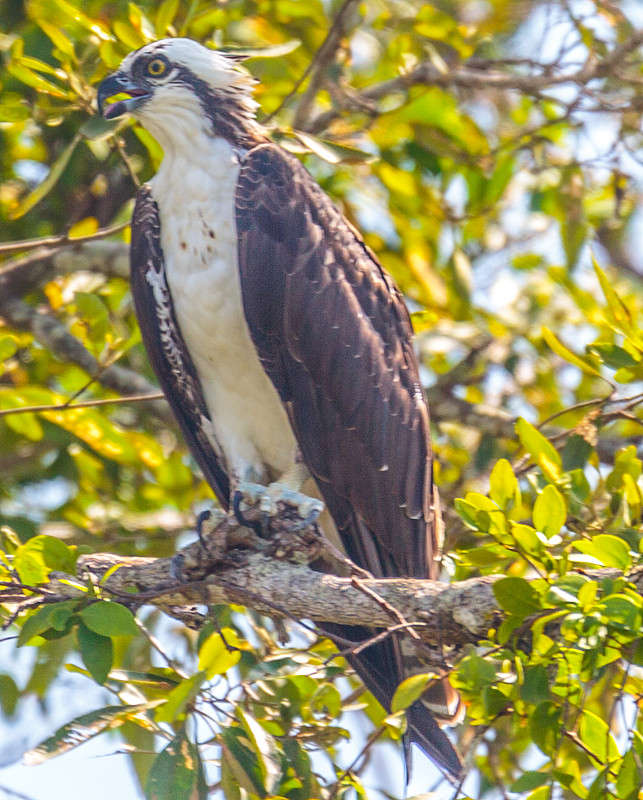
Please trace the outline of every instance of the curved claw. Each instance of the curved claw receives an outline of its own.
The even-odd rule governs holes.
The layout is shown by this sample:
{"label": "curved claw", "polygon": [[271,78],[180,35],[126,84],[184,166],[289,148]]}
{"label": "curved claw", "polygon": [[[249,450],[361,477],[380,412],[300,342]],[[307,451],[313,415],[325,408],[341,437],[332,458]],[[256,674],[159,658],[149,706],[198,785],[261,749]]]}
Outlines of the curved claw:
{"label": "curved claw", "polygon": [[320,504],[321,507],[315,507],[308,513],[306,517],[302,519],[293,526],[293,530],[296,531],[304,530],[315,523],[323,510],[323,506]]}
{"label": "curved claw", "polygon": [[201,546],[205,549],[207,549],[206,541],[205,540],[204,527],[205,523],[211,519],[212,513],[210,509],[206,509],[199,514],[196,521],[196,530]]}
{"label": "curved claw", "polygon": [[244,494],[241,490],[237,490],[234,492],[232,505],[234,515],[240,525],[247,527],[254,531],[259,536],[263,538],[264,534],[264,531],[262,523],[254,520],[248,520],[245,518],[241,509],[241,504],[244,500]]}

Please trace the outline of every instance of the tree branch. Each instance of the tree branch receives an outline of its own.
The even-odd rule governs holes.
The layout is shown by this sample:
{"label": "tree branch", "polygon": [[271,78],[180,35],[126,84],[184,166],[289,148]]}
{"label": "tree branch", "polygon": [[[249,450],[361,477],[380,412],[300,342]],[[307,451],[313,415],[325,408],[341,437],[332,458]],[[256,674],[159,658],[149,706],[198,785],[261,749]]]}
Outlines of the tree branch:
{"label": "tree branch", "polygon": [[24,256],[9,261],[0,268],[0,297],[5,301],[10,297],[19,297],[59,276],[81,271],[95,271],[105,275],[127,278],[129,274],[129,245],[119,241],[98,241],[87,242],[41,247]]}
{"label": "tree branch", "polygon": [[[490,628],[497,628],[504,616],[493,591],[493,584],[504,576],[486,576],[452,584],[408,578],[373,579],[348,577],[315,571],[307,563],[329,555],[323,537],[316,531],[293,532],[282,519],[270,540],[259,539],[248,529],[239,526],[235,519],[222,514],[208,542],[208,553],[199,541],[187,546],[174,559],[160,558],[123,557],[102,553],[80,557],[77,571],[84,581],[89,580],[109,597],[134,608],[150,603],[173,616],[182,614],[186,606],[239,603],[266,615],[381,628],[400,628],[391,617],[391,607],[415,634],[407,639],[425,665],[444,666],[443,648],[474,644],[487,637]],[[49,584],[40,587],[41,603],[86,596],[75,578],[52,572]],[[14,604],[24,587],[5,584],[0,589],[0,603],[9,597]],[[592,577],[599,579],[622,575],[617,569],[592,570]],[[643,567],[627,577],[643,592]],[[25,600],[33,605],[33,596],[25,592]]]}
{"label": "tree branch", "polygon": [[[158,388],[134,371],[114,364],[103,368],[98,361],[84,346],[80,340],[71,334],[63,323],[50,311],[34,308],[20,299],[11,297],[5,298],[0,293],[0,315],[14,329],[32,333],[36,340],[60,359],[77,365],[102,386],[123,395],[145,395],[158,393]],[[150,400],[150,408],[155,416],[165,423],[173,426],[175,424],[166,402],[162,400]]]}
{"label": "tree branch", "polygon": [[[400,92],[405,92],[415,85],[437,86],[443,88],[457,87],[467,90],[486,90],[490,89],[515,90],[538,97],[549,88],[570,83],[585,89],[592,81],[608,77],[616,67],[621,67],[626,57],[643,45],[643,31],[637,31],[627,41],[616,47],[603,60],[589,59],[578,69],[573,71],[556,70],[556,64],[529,64],[531,73],[504,72],[497,69],[497,62],[472,59],[464,65],[444,72],[438,69],[432,61],[424,61],[407,73],[372,86],[352,96],[349,105],[359,112],[370,106],[376,114],[376,102],[384,97]],[[341,114],[341,110],[331,109],[307,120],[301,119],[300,129],[313,134],[323,132]],[[619,79],[627,84],[629,74],[620,69]],[[640,77],[637,73],[632,72],[632,86]]]}
{"label": "tree branch", "polygon": [[[334,20],[326,38],[316,53],[304,75],[302,80],[310,74],[310,82],[298,105],[292,124],[295,129],[305,125],[308,118],[315,98],[323,86],[327,72],[335,58],[343,37],[345,36],[351,26],[352,21],[351,17],[355,6],[359,6],[358,0],[346,0]],[[297,89],[301,80],[295,88]]]}

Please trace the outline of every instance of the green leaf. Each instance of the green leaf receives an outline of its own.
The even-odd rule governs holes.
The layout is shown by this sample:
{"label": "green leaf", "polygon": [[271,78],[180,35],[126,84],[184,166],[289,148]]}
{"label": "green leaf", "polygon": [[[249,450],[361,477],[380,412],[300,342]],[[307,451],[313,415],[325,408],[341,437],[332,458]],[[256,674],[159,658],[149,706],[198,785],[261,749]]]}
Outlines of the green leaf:
{"label": "green leaf", "polygon": [[222,752],[222,771],[227,773],[229,782],[232,775],[236,784],[252,796],[257,795],[264,796],[265,792],[256,754],[248,746],[247,733],[239,726],[230,726],[222,730],[220,735]]}
{"label": "green leaf", "polygon": [[529,726],[533,741],[546,755],[553,755],[557,749],[561,724],[560,717],[560,709],[551,701],[547,700],[538,704],[531,717]]}
{"label": "green leaf", "polygon": [[214,633],[202,644],[199,654],[199,670],[204,670],[209,681],[216,675],[223,674],[238,663],[241,657],[241,652],[237,649],[228,649],[235,647],[236,633],[227,627],[222,632],[225,637],[225,642],[220,633]]}
{"label": "green leaf", "polygon": [[519,510],[521,502],[521,494],[518,482],[510,464],[506,459],[500,459],[495,465],[491,473],[490,480],[490,498],[502,509],[508,511],[515,510]]}
{"label": "green leaf", "polygon": [[560,457],[556,449],[531,423],[521,417],[519,417],[516,423],[516,431],[522,445],[535,461],[539,461],[542,456],[546,456],[547,460],[560,468],[562,467]]}
{"label": "green leaf", "polygon": [[182,680],[167,696],[167,701],[155,711],[155,718],[158,723],[162,722],[173,723],[185,717],[185,710],[189,703],[197,696],[206,677],[205,672],[201,671],[196,673],[189,678]]}
{"label": "green leaf", "polygon": [[431,683],[435,682],[436,675],[432,672],[413,675],[401,682],[395,691],[391,704],[391,711],[395,713],[402,710],[405,710],[421,697],[424,692]]}
{"label": "green leaf", "polygon": [[539,596],[529,582],[519,577],[507,577],[496,581],[493,585],[494,593],[502,609],[513,615],[526,617],[540,610],[541,604]]}
{"label": "green leaf", "polygon": [[13,123],[22,121],[26,119],[30,116],[30,111],[29,106],[25,98],[21,95],[15,92],[6,92],[0,95],[0,122]]}
{"label": "green leaf", "polygon": [[82,744],[105,730],[116,728],[130,720],[134,720],[159,703],[159,700],[153,702],[135,705],[109,706],[80,716],[60,728],[50,737],[24,755],[22,760],[29,765],[35,765],[68,751]]}
{"label": "green leaf", "polygon": [[[6,66],[8,73],[18,80],[44,94],[59,98],[70,100],[74,98],[73,94],[59,85],[53,83],[44,78],[24,63],[17,61],[13,61]],[[31,64],[34,60],[20,59]]]}
{"label": "green leaf", "polygon": [[12,357],[17,351],[18,347],[16,337],[9,335],[0,338],[0,362]]}
{"label": "green leaf", "polygon": [[157,37],[162,38],[165,34],[175,18],[179,8],[180,0],[163,0],[156,13],[154,24]]}
{"label": "green leaf", "polygon": [[522,699],[529,703],[536,705],[541,702],[549,699],[549,688],[547,670],[545,666],[540,664],[530,666],[525,669],[524,680],[521,690],[521,695]]}
{"label": "green leaf", "polygon": [[551,778],[560,783],[562,787],[573,793],[573,796],[583,800],[588,797],[588,792],[583,783],[583,775],[579,766],[578,762],[572,759],[567,759],[560,762],[563,766],[551,770]]}
{"label": "green leaf", "polygon": [[75,60],[75,54],[73,42],[66,36],[60,26],[56,26],[41,18],[37,18],[35,21],[47,36],[59,50],[73,61]]}
{"label": "green leaf", "polygon": [[101,298],[96,293],[82,292],[76,292],[74,296],[74,301],[79,315],[85,325],[87,338],[94,343],[102,345],[105,337],[110,327],[110,321],[107,307]]}
{"label": "green leaf", "polygon": [[544,545],[535,529],[529,526],[522,524],[513,524],[511,528],[511,535],[515,540],[521,551],[529,555],[541,557]]}
{"label": "green leaf", "polygon": [[63,630],[65,625],[61,625],[62,618],[66,615],[67,619],[71,616],[77,605],[77,601],[66,601],[56,604],[44,606],[37,611],[24,622],[18,637],[18,646],[26,645],[30,640],[50,629]]}
{"label": "green leaf", "polygon": [[81,623],[77,629],[77,635],[79,647],[84,664],[96,682],[102,685],[106,681],[113,662],[113,646],[111,638],[97,634]]}
{"label": "green leaf", "polygon": [[631,312],[615,290],[611,282],[594,258],[593,260],[594,268],[607,302],[608,307],[606,315],[608,319],[615,329],[623,333],[630,338],[639,350],[643,350],[643,339],[640,337],[637,326],[633,324]]}
{"label": "green leaf", "polygon": [[606,366],[614,370],[632,368],[637,367],[640,363],[640,357],[637,361],[630,353],[620,346],[609,343],[603,343],[597,342],[589,346],[590,351],[597,353]]}
{"label": "green leaf", "polygon": [[541,467],[548,478],[558,479],[562,470],[562,464],[560,456],[553,446],[533,425],[523,418],[519,418],[516,424],[516,429],[521,443],[523,447]]}
{"label": "green leaf", "polygon": [[538,496],[534,505],[533,514],[533,520],[535,528],[542,532],[549,539],[559,533],[567,518],[567,510],[564,498],[554,485],[548,484]]}
{"label": "green leaf", "polygon": [[34,207],[38,203],[51,191],[58,181],[77,146],[82,139],[81,133],[77,133],[75,137],[71,141],[52,165],[47,176],[34,190],[21,200],[17,207],[11,212],[11,219],[15,220],[21,217]]}
{"label": "green leaf", "polygon": [[637,800],[639,797],[639,790],[643,783],[643,772],[639,770],[636,758],[632,749],[629,749],[626,754],[619,768],[616,783],[617,795],[620,800]]}
{"label": "green leaf", "polygon": [[550,779],[548,773],[544,772],[529,771],[524,773],[515,781],[511,785],[508,790],[514,793],[522,793],[531,791],[548,783]]}
{"label": "green leaf", "polygon": [[621,595],[613,595],[602,599],[601,604],[603,613],[611,622],[625,626],[634,634],[639,632],[641,625],[641,602],[635,601],[632,597]]}
{"label": "green leaf", "polygon": [[6,674],[0,674],[0,706],[4,714],[8,717],[13,716],[20,694],[18,687],[12,677]]}
{"label": "green leaf", "polygon": [[575,549],[584,554],[595,558],[598,564],[608,567],[614,567],[623,571],[627,571],[631,565],[631,558],[628,545],[622,538],[608,534],[597,534],[590,541],[582,540],[574,542]]}
{"label": "green leaf", "polygon": [[619,757],[619,753],[613,738],[609,732],[609,728],[606,722],[591,711],[584,709],[581,716],[579,730],[579,735],[581,740],[587,749],[593,753],[600,765],[606,765],[608,757],[610,761]]}
{"label": "green leaf", "polygon": [[148,777],[145,794],[146,800],[208,800],[208,790],[199,748],[187,738],[186,733],[182,730],[177,735],[159,755],[154,761]]}
{"label": "green leaf", "polygon": [[22,582],[28,585],[33,585],[44,583],[52,570],[72,572],[75,564],[76,553],[59,539],[46,535],[40,535],[30,539],[15,552],[13,567],[18,573]]}
{"label": "green leaf", "polygon": [[100,635],[108,637],[117,636],[136,636],[139,632],[134,616],[130,610],[117,602],[101,600],[83,609],[79,614],[87,628]]}
{"label": "green leaf", "polygon": [[279,786],[281,775],[281,760],[275,739],[251,716],[245,712],[237,705],[236,713],[257,757],[265,790],[270,794],[274,794]]}
{"label": "green leaf", "polygon": [[515,157],[512,155],[499,158],[493,173],[487,184],[484,195],[484,204],[488,206],[495,205],[501,197],[510,181],[513,176],[516,163]]}

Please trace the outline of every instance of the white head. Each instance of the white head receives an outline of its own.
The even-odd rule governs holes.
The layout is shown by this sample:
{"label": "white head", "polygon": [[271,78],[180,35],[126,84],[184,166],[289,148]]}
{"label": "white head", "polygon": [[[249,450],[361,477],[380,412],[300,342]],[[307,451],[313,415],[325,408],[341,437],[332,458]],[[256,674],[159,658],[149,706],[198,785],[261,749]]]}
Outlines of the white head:
{"label": "white head", "polygon": [[[108,120],[130,112],[156,137],[164,148],[185,137],[196,130],[205,129],[211,135],[224,137],[235,144],[243,145],[260,137],[260,129],[255,120],[256,103],[250,94],[255,80],[239,67],[239,59],[207,48],[190,39],[176,38],[153,42],[128,55],[123,61],[118,71],[104,80],[98,88],[99,112]],[[126,94],[126,99],[108,102],[111,97]]]}

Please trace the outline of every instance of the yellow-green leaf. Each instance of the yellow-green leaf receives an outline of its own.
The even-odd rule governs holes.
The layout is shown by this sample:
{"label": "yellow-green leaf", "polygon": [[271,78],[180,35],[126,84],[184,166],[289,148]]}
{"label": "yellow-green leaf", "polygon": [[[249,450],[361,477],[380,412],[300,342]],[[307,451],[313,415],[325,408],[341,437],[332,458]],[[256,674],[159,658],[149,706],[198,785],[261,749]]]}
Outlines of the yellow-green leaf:
{"label": "yellow-green leaf", "polygon": [[83,137],[79,134],[76,135],[54,163],[45,179],[30,193],[21,201],[11,215],[12,219],[16,219],[21,217],[43,199],[51,190],[57,182],[68,163],[75,149]]}
{"label": "yellow-green leaf", "polygon": [[554,352],[568,362],[587,373],[600,377],[600,373],[594,366],[575,354],[563,345],[557,338],[553,332],[546,327],[542,327],[542,334],[545,341]]}
{"label": "yellow-green leaf", "polygon": [[202,644],[199,654],[199,670],[204,670],[209,680],[216,675],[223,674],[238,663],[241,657],[241,652],[237,649],[232,649],[234,640],[233,633],[230,629],[225,629],[221,632],[225,635],[225,642],[220,633],[213,634]]}
{"label": "yellow-green leaf", "polygon": [[554,465],[558,470],[562,470],[562,462],[560,456],[552,444],[530,423],[525,419],[521,417],[516,424],[516,428],[521,444],[538,464],[543,456],[547,463]]}
{"label": "yellow-green leaf", "polygon": [[535,503],[533,513],[533,520],[535,528],[540,531],[549,539],[560,532],[561,528],[565,522],[567,515],[566,503],[562,495],[554,485],[548,484],[538,496]]}
{"label": "yellow-green leaf", "polygon": [[419,699],[430,684],[435,681],[436,675],[433,673],[423,673],[411,676],[403,681],[397,688],[394,694],[391,704],[391,711],[395,713],[406,709]]}
{"label": "yellow-green leaf", "polygon": [[495,464],[490,477],[490,498],[501,508],[508,511],[519,508],[521,501],[521,494],[517,479],[509,462],[505,459],[501,459]]}

